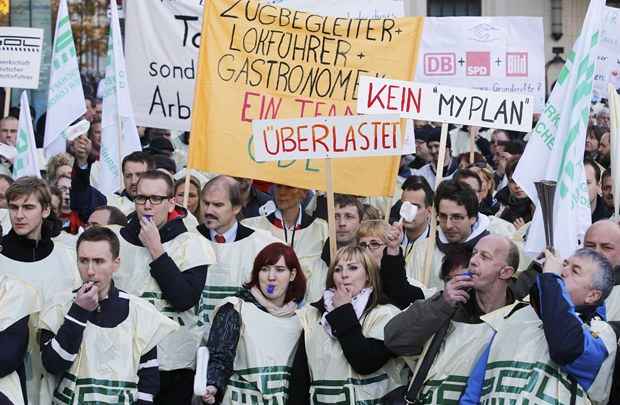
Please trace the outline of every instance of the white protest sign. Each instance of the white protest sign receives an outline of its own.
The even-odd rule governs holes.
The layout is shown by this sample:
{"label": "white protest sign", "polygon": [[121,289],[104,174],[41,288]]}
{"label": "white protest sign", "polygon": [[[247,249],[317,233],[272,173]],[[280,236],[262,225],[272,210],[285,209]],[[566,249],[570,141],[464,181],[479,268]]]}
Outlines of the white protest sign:
{"label": "white protest sign", "polygon": [[389,114],[380,115],[362,115],[356,116],[320,117],[293,119],[259,120],[252,121],[255,150],[255,160],[260,161],[291,160],[298,159],[316,159],[373,156],[400,155],[402,147],[399,115]]}
{"label": "white protest sign", "polygon": [[88,120],[84,119],[75,124],[68,127],[64,132],[65,137],[68,141],[72,141],[80,136],[85,134],[89,131],[91,124]]}
{"label": "white protest sign", "polygon": [[165,0],[161,1],[143,0],[133,0],[126,3],[126,23],[125,40],[128,81],[132,97],[135,119],[137,125],[186,131],[191,127],[191,108],[193,103],[195,79],[197,71],[198,53],[200,43],[201,23],[203,11],[202,0]]}
{"label": "white protest sign", "polygon": [[[126,24],[125,41],[128,80],[132,97],[136,123],[142,126],[189,131],[191,126],[191,109],[193,104],[195,80],[201,31],[204,0],[131,0],[126,3]],[[269,3],[331,16],[366,18],[400,17],[404,15],[404,0],[270,0]]]}
{"label": "white protest sign", "polygon": [[542,17],[425,17],[423,37],[416,70],[415,81],[455,87],[472,88],[489,91],[526,94],[533,97],[535,112],[541,112],[544,106],[545,96],[545,65],[543,23]]}
{"label": "white protest sign", "polygon": [[11,27],[0,27],[0,87],[4,87],[28,89],[35,89],[39,87],[39,77],[41,61],[43,40],[43,29],[35,28]]}
{"label": "white protest sign", "polygon": [[593,84],[593,96],[596,98],[608,98],[608,84],[611,84],[617,91],[620,90],[620,9],[612,7],[605,6],[604,9],[603,23],[601,27],[600,41],[595,51],[597,56],[596,69]]}
{"label": "white protest sign", "polygon": [[439,86],[434,86],[429,84],[361,76],[359,84],[358,93],[357,113],[364,114],[400,113],[401,117],[456,124],[477,126],[528,132],[532,130],[533,108],[534,104],[531,96],[508,93],[501,93],[470,89]]}

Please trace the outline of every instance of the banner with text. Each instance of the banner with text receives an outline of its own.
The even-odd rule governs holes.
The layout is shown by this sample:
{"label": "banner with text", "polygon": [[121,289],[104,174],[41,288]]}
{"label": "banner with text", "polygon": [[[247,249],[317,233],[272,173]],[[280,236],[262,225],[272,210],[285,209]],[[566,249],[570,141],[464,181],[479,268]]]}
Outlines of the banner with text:
{"label": "banner with text", "polygon": [[543,110],[545,99],[545,67],[543,21],[542,17],[446,17],[436,18],[428,17],[424,24],[424,33],[417,65],[415,81],[447,86],[471,88],[497,92],[520,93],[533,96],[536,113]]}
{"label": "banner with text", "polygon": [[596,71],[593,82],[594,86],[593,92],[593,96],[597,98],[608,98],[608,84],[611,84],[618,92],[620,89],[620,9],[613,7],[604,6],[603,23],[601,27],[601,38],[598,46],[595,51],[597,56]]}
{"label": "banner with text", "polygon": [[400,115],[385,114],[383,115],[368,115],[271,120],[253,120],[252,127],[255,150],[255,158],[257,162],[300,159],[314,159],[400,155],[402,148],[402,142],[400,132]]}
{"label": "banner with text", "polygon": [[408,118],[465,125],[469,125],[527,132],[532,131],[533,109],[533,102],[531,96],[509,93],[502,93],[462,88],[439,86],[422,83],[386,79],[364,76],[360,78],[357,105],[357,112],[365,114],[400,113],[402,118]]}
{"label": "banner with text", "polygon": [[[255,119],[297,118],[324,115],[333,116],[354,115],[359,78],[363,75],[404,79],[413,76],[417,52],[424,17],[393,19],[351,19],[327,17],[251,1],[215,0],[208,2],[203,25],[202,40],[194,106],[188,166],[201,170],[280,183],[299,187],[324,190],[326,185],[323,162],[307,160],[280,161],[276,163],[257,163],[253,155],[251,122]],[[394,157],[375,157],[362,160],[352,158],[334,162],[336,175],[334,186],[336,192],[360,195],[392,195],[399,159]]]}
{"label": "banner with text", "polygon": [[38,28],[8,27],[0,27],[0,87],[4,87],[28,89],[35,89],[39,87],[39,78],[41,62],[43,39],[43,30]]}
{"label": "banner with text", "polygon": [[[145,126],[181,130],[189,130],[191,125],[191,109],[193,101],[195,81],[200,43],[201,27],[204,0],[130,0],[126,5],[126,55],[130,89],[133,96],[134,111],[137,124]],[[338,17],[373,18],[387,18],[402,17],[404,13],[404,0],[326,0],[322,1],[300,0],[271,0],[265,2],[300,10]]]}

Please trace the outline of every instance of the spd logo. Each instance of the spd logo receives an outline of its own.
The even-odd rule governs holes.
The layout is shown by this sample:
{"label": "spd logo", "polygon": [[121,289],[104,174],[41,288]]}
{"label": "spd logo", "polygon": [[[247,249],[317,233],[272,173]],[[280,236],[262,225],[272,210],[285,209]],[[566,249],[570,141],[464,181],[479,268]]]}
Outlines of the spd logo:
{"label": "spd logo", "polygon": [[466,52],[466,76],[490,76],[490,52]]}

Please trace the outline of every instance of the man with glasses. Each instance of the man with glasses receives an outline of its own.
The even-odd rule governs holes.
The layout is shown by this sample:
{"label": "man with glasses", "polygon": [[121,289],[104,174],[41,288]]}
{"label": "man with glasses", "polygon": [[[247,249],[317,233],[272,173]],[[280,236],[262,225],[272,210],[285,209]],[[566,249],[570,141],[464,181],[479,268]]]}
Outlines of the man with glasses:
{"label": "man with glasses", "polygon": [[[489,234],[488,228],[489,222],[488,217],[479,214],[478,209],[479,204],[477,196],[469,186],[453,180],[446,180],[439,185],[435,197],[435,205],[438,215],[439,228],[437,232],[436,245],[432,253],[430,267],[429,288],[440,288],[442,284],[440,277],[440,270],[443,257],[449,253],[450,249],[457,245],[471,250],[480,239]],[[424,280],[426,252],[429,239],[425,239],[415,243],[413,247],[412,258],[407,267],[407,276],[411,283]]]}
{"label": "man with glasses", "polygon": [[207,276],[207,267],[215,262],[215,256],[207,241],[198,234],[188,231],[183,222],[183,218],[175,209],[172,178],[164,172],[154,170],[143,173],[139,178],[134,198],[136,218],[123,228],[114,228],[118,233],[121,245],[120,249],[121,265],[114,278],[117,287],[131,294],[143,297],[153,304],[161,313],[178,322],[182,326],[179,330],[166,338],[158,347],[161,388],[155,399],[155,404],[189,403],[192,397],[195,362],[195,355],[203,335],[206,323],[206,305],[201,300]]}
{"label": "man with glasses", "polygon": [[242,184],[231,177],[225,176],[217,176],[205,184],[201,194],[203,221],[196,229],[208,242],[216,254],[216,263],[209,268],[206,286],[203,293],[206,302],[207,316],[208,320],[204,336],[209,337],[213,311],[226,298],[234,295],[242,290],[242,284],[246,282],[251,274],[255,257],[265,246],[280,241],[267,231],[249,228],[239,223],[237,217],[242,209]]}

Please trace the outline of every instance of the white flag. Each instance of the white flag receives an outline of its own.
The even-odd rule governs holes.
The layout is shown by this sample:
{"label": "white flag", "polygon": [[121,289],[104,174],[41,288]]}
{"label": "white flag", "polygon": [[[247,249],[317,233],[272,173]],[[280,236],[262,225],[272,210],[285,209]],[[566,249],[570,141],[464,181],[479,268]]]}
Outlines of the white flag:
{"label": "white flag", "polygon": [[37,152],[31,116],[29,107],[29,103],[26,91],[23,91],[21,97],[18,131],[16,142],[16,148],[17,154],[13,164],[13,178],[18,178],[24,176],[32,176],[41,177],[37,157]]}
{"label": "white flag", "polygon": [[109,194],[122,189],[122,175],[121,164],[124,157],[133,152],[141,150],[141,145],[135,122],[129,91],[125,62],[122,47],[121,35],[116,2],[112,0],[110,28],[104,86],[102,118],[102,138],[100,158],[101,168],[99,188],[102,193]]}
{"label": "white flag", "polygon": [[49,157],[66,151],[66,140],[64,134],[65,129],[86,112],[86,108],[76,52],[66,0],[60,0],[55,32],[48,99],[44,144],[45,154]]}
{"label": "white flag", "polygon": [[608,84],[608,88],[610,113],[610,122],[611,130],[610,134],[611,172],[611,177],[613,181],[612,187],[614,202],[614,216],[619,216],[620,200],[620,98],[617,93],[615,86],[611,84]]}
{"label": "white flag", "polygon": [[595,51],[599,38],[604,0],[594,0],[590,2],[581,33],[567,59],[541,117],[532,134],[525,151],[514,173],[514,179],[536,205],[536,211],[528,232],[525,250],[529,254],[538,254],[545,248],[544,225],[534,182],[542,180],[557,181],[553,214],[554,243],[556,251],[565,258],[571,255],[577,248],[591,222],[591,215],[583,162],[586,133],[588,125],[596,57]]}

